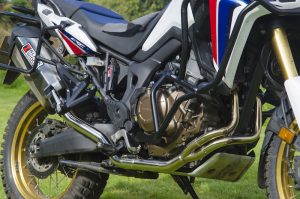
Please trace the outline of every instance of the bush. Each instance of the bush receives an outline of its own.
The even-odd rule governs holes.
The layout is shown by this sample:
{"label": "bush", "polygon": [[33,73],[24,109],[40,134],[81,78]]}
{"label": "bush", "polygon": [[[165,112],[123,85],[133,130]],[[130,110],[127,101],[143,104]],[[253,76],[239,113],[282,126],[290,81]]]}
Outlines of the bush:
{"label": "bush", "polygon": [[29,7],[27,8],[31,7],[31,1],[27,0],[12,0],[12,3],[17,6],[18,6]]}
{"label": "bush", "polygon": [[[87,1],[102,5],[113,10],[114,10],[124,16],[128,19],[131,20],[155,11],[161,10],[170,0],[87,0]],[[12,0],[13,5],[29,7],[31,6],[31,1],[27,0]],[[0,4],[3,0],[0,0]]]}
{"label": "bush", "polygon": [[90,2],[96,3],[111,9],[114,10],[127,18],[127,19],[131,20],[155,11],[161,10],[170,0],[90,0]]}

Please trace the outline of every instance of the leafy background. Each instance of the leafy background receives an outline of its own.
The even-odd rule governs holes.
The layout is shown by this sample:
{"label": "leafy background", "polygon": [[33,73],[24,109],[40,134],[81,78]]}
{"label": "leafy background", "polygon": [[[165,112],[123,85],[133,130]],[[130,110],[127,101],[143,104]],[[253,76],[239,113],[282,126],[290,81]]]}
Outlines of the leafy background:
{"label": "leafy background", "polygon": [[[120,177],[116,176],[111,176],[108,185],[102,198],[107,199],[136,199],[140,198],[149,199],[157,198],[170,199],[174,199],[191,198],[184,195],[172,179],[167,175],[161,175],[158,180],[141,180],[133,178]],[[244,177],[238,183],[233,183],[204,179],[196,179],[195,186],[197,192],[201,198],[208,199],[242,199],[265,198],[265,191],[258,188],[257,183],[257,173],[258,157],[257,160]],[[168,0],[90,0],[90,1],[104,6],[110,8],[124,16],[126,19],[131,20],[162,8],[170,1]],[[6,125],[6,122],[12,110],[18,101],[29,89],[21,77],[12,86],[3,86],[2,84],[4,73],[0,71],[0,143],[1,141],[2,133]],[[4,0],[0,0],[0,10],[10,10],[11,3],[22,6],[30,6],[30,2],[27,0],[13,0],[8,3],[4,4]],[[0,43],[3,36],[10,34],[11,23],[12,22],[5,18],[1,18],[0,29]],[[0,180],[0,199],[5,198],[5,195],[1,187],[1,178]],[[259,154],[262,138],[255,150],[256,153]]]}
{"label": "leafy background", "polygon": [[[127,19],[131,20],[140,16],[162,9],[169,1],[170,0],[88,0],[88,1],[102,5],[106,7],[111,8],[127,18]],[[12,3],[16,5],[25,6],[29,7],[30,5],[30,1],[26,0],[12,0]],[[4,0],[0,0],[0,3],[6,1]]]}

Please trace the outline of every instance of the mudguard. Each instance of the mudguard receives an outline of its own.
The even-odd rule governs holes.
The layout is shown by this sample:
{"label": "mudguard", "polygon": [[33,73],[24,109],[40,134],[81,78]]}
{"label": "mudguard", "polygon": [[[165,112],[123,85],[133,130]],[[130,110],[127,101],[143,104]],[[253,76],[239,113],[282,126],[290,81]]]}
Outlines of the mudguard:
{"label": "mudguard", "polygon": [[[11,64],[10,61],[10,51],[11,53],[10,44],[10,37],[8,36],[6,37],[5,37],[1,46],[0,51],[0,63],[7,64]],[[19,76],[20,74],[15,72],[9,71],[7,71],[4,79],[3,84],[9,85],[13,83]]]}
{"label": "mudguard", "polygon": [[284,114],[286,115],[287,121],[289,123],[291,123],[293,119],[293,115],[290,106],[285,108],[286,112],[284,113],[283,112],[282,106],[280,104],[273,113],[271,118],[266,129],[266,133],[265,136],[261,150],[259,163],[258,168],[258,186],[263,189],[266,188],[265,178],[264,173],[264,169],[266,162],[266,160],[267,152],[270,146],[273,137],[277,135],[280,130],[281,126],[285,126],[284,118]]}
{"label": "mudguard", "polygon": [[274,135],[277,135],[274,132],[270,131],[266,131],[265,136],[261,150],[259,162],[258,169],[258,186],[262,189],[266,188],[265,178],[264,173],[264,167],[266,163],[266,159],[267,151],[271,142],[272,139]]}

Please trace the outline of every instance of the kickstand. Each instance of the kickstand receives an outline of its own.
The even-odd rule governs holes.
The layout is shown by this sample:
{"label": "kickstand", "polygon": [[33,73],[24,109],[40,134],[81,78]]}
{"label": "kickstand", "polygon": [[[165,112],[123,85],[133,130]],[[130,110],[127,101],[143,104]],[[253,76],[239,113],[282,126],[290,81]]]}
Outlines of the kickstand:
{"label": "kickstand", "polygon": [[[189,193],[193,199],[199,199],[198,195],[197,194],[192,186],[191,182],[188,177],[184,176],[180,176],[172,175],[172,176],[175,181],[186,195]],[[193,177],[192,180],[193,182]]]}

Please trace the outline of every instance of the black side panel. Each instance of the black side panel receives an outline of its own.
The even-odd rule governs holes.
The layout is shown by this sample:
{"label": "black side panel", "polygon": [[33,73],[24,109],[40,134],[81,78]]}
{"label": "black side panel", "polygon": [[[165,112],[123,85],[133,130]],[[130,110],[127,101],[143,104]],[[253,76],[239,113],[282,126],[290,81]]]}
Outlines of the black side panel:
{"label": "black side panel", "polygon": [[132,60],[139,62],[141,62],[145,60],[151,56],[154,53],[158,50],[169,41],[172,40],[176,39],[177,41],[181,41],[181,35],[182,31],[178,28],[177,27],[173,27],[148,51],[143,51],[141,48],[132,58]]}
{"label": "black side panel", "polygon": [[[152,56],[145,61],[141,63],[135,63],[135,62],[131,65],[129,66],[127,82],[127,89],[123,97],[122,102],[127,105],[128,108],[132,107],[132,103],[136,102],[136,97],[138,97],[138,93],[140,89],[148,86],[153,76],[157,71],[169,58],[179,52],[180,47],[182,43],[175,39],[169,41]],[[135,82],[134,80],[136,77],[137,81]]]}

